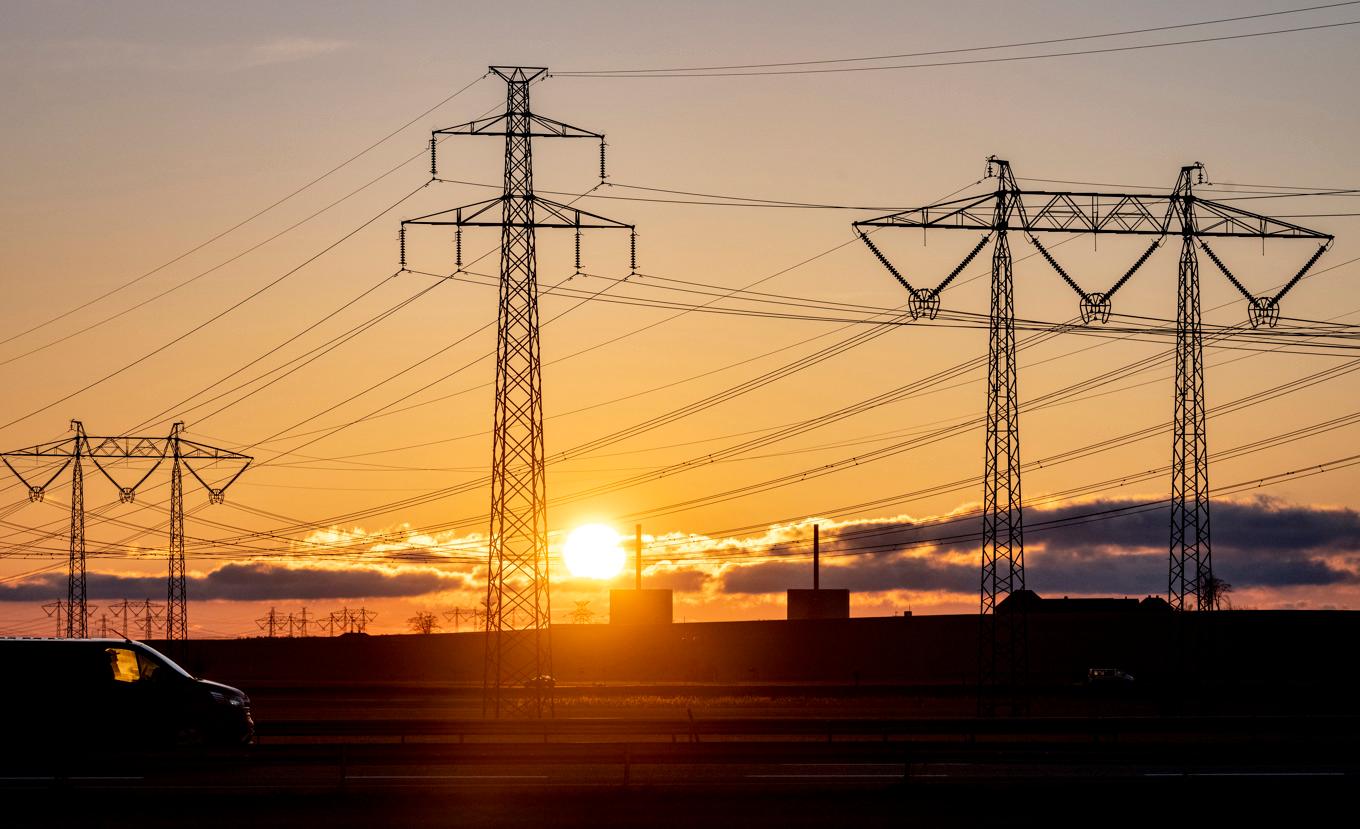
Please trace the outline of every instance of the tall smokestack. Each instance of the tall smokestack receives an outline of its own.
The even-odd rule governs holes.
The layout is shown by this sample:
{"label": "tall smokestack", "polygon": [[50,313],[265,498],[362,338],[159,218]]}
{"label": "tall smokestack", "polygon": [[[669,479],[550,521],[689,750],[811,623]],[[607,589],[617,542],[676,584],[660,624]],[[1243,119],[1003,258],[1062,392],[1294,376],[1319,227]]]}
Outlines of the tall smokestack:
{"label": "tall smokestack", "polygon": [[820,589],[819,535],[819,525],[814,525],[813,542],[813,589],[816,590]]}
{"label": "tall smokestack", "polygon": [[642,559],[643,543],[642,528],[641,524],[636,524],[635,529],[636,572],[636,589],[640,591],[642,588]]}

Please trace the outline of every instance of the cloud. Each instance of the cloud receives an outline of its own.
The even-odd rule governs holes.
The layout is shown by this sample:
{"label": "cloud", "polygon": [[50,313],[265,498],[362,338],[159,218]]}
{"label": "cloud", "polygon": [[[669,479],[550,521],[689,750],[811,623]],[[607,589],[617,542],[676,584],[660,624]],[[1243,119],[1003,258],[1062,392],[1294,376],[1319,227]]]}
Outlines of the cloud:
{"label": "cloud", "polygon": [[283,37],[247,46],[239,60],[239,66],[246,68],[305,60],[350,48],[352,44],[346,41],[305,37]]}
{"label": "cloud", "polygon": [[[829,558],[823,560],[821,583],[823,587],[872,592],[903,589],[926,591],[964,592],[976,588],[978,573],[975,567],[941,559],[914,555],[870,555],[862,558],[834,562]],[[735,566],[723,572],[722,591],[732,593],[747,594],[780,591],[790,588],[811,586],[811,567],[805,562],[772,562],[763,564]]]}
{"label": "cloud", "polygon": [[[1156,594],[1166,591],[1170,507],[1133,500],[1105,500],[1026,510],[1026,569],[1029,586],[1043,594]],[[1215,573],[1238,588],[1326,587],[1360,583],[1360,514],[1353,510],[1284,504],[1272,499],[1215,502],[1211,510]],[[822,585],[862,591],[975,591],[979,575],[981,517],[971,512],[929,520],[902,517],[822,524]],[[720,592],[748,594],[782,590],[809,584],[810,528],[803,526],[773,528],[760,545],[745,544],[740,552],[776,558],[743,565],[739,555],[721,573]],[[725,549],[724,541],[713,541],[713,550]],[[799,556],[800,561],[778,560],[789,555]]]}
{"label": "cloud", "polygon": [[[773,526],[756,536],[716,537],[677,533],[650,539],[653,549],[665,549],[667,559],[649,564],[644,584],[702,596],[705,602],[751,603],[809,583],[811,523],[822,526],[822,585],[867,594],[901,593],[905,596],[965,597],[976,593],[979,575],[980,519],[971,507],[954,514],[927,519],[899,516],[839,522],[818,519]],[[260,600],[418,597],[441,591],[478,589],[485,579],[478,536],[417,536],[404,527],[388,533],[327,531],[308,540],[373,561],[351,566],[295,561],[289,564],[236,563],[190,579],[189,592],[192,600]],[[1169,507],[1136,500],[1108,499],[1026,510],[1027,585],[1044,595],[1158,595],[1166,591]],[[1259,499],[1213,503],[1214,572],[1239,590],[1258,595],[1325,588],[1333,593],[1360,589],[1360,512]],[[90,574],[90,596],[104,599],[163,595],[165,577]],[[51,573],[0,585],[0,601],[49,601],[65,594],[65,575]],[[556,576],[558,590],[574,588],[570,579]],[[318,547],[307,547],[310,556],[325,556]]]}
{"label": "cloud", "polygon": [[354,47],[350,41],[303,36],[284,36],[251,42],[223,43],[212,44],[160,41],[145,41],[98,37],[90,37],[50,41],[38,44],[44,64],[57,71],[85,71],[127,68],[158,72],[211,72],[234,71],[307,60],[342,51]]}
{"label": "cloud", "polygon": [[702,590],[710,578],[709,574],[697,568],[658,567],[648,567],[644,572],[644,586],[651,589],[670,589],[676,592],[697,592]]}
{"label": "cloud", "polygon": [[[190,599],[246,601],[297,599],[328,599],[413,597],[441,591],[465,589],[473,585],[465,574],[448,574],[429,569],[403,570],[356,568],[351,569],[287,567],[250,563],[226,565],[205,575],[189,577],[187,587]],[[165,576],[127,576],[93,573],[88,576],[88,594],[91,599],[154,597],[163,595],[166,589]],[[47,574],[40,577],[0,585],[0,601],[49,601],[65,594],[66,578],[65,574]]]}

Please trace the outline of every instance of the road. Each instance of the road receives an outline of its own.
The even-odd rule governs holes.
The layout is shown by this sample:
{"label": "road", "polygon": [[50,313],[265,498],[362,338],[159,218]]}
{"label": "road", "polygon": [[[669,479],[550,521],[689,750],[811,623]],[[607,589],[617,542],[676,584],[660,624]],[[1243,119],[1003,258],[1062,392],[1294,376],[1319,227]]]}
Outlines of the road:
{"label": "road", "polygon": [[[555,734],[549,741],[508,733],[459,742],[448,735],[420,738],[274,737],[247,751],[208,750],[122,755],[104,752],[4,758],[0,772],[6,826],[122,825],[135,826],[592,826],[902,826],[905,818],[920,826],[973,825],[982,819],[1056,826],[1077,815],[1103,814],[1098,826],[1199,814],[1214,819],[1260,817],[1263,809],[1286,805],[1317,815],[1330,806],[1349,805],[1360,770],[1353,729],[1330,722],[1325,730],[1275,727],[1249,736],[1186,721],[1115,735],[1079,735],[1068,721],[1047,729],[1026,723],[963,737],[959,734],[811,737],[807,733],[633,741],[608,735]],[[738,724],[733,732],[757,728]]]}

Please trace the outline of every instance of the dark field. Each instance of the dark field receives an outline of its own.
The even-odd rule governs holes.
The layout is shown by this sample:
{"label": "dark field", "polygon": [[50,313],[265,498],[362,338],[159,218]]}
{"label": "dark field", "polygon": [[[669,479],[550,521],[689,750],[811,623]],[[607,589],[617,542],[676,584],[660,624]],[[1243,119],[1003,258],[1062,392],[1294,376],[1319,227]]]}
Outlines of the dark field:
{"label": "dark field", "polygon": [[[820,826],[1123,825],[1176,818],[1254,824],[1276,810],[1348,808],[1360,768],[1355,668],[1344,659],[1360,613],[1224,613],[1197,629],[1161,616],[1032,620],[1031,681],[1021,696],[1027,716],[980,717],[973,676],[976,617],[554,629],[555,717],[535,722],[483,718],[479,634],[189,642],[174,655],[196,673],[239,686],[251,694],[260,740],[251,749],[131,753],[62,750],[2,758],[7,825],[214,826]],[[1087,667],[1118,667],[1136,675],[1133,683],[1112,688],[1085,683]]]}

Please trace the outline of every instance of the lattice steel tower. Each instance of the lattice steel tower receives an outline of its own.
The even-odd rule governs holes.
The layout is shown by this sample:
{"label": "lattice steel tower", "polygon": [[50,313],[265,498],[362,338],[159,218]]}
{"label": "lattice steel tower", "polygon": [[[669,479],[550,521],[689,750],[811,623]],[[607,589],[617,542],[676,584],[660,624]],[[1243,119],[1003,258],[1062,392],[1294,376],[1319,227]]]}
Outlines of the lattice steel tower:
{"label": "lattice steel tower", "polygon": [[1008,161],[992,159],[998,180],[993,217],[994,241],[989,313],[988,370],[984,484],[983,537],[981,579],[981,612],[985,615],[995,610],[997,603],[1014,591],[1025,588],[1019,434],[1019,402],[1018,398],[1012,260],[1008,237],[1010,217],[1018,198],[1018,189]]}
{"label": "lattice steel tower", "polygon": [[[908,292],[911,317],[934,319],[940,310],[940,295],[994,236],[990,315],[981,595],[980,679],[983,685],[1012,685],[1025,671],[1024,611],[994,613],[1006,596],[1025,587],[1021,503],[1013,291],[1008,231],[1019,230],[1077,296],[1083,324],[1109,322],[1113,297],[1148,260],[1169,234],[1177,232],[1183,237],[1178,286],[1171,550],[1169,601],[1180,610],[1204,608],[1211,574],[1203,364],[1197,251],[1202,249],[1247,301],[1248,321],[1254,326],[1275,324],[1279,318],[1279,303],[1329,247],[1332,236],[1193,195],[1193,179],[1203,175],[1200,163],[1183,167],[1172,194],[1020,190],[1008,163],[991,157],[987,174],[999,177],[995,193],[971,195],[854,224],[866,246]],[[958,266],[934,288],[915,289],[864,231],[892,227],[983,231],[984,236]],[[1204,241],[1208,238],[1313,239],[1322,244],[1296,274],[1275,295],[1253,296]],[[1131,266],[1104,292],[1086,292],[1040,241],[1036,233],[1151,236],[1155,238]]]}
{"label": "lattice steel tower", "polygon": [[1181,244],[1177,282],[1175,384],[1174,399],[1168,600],[1175,609],[1201,609],[1204,585],[1212,576],[1208,476],[1208,459],[1203,364],[1203,344],[1193,182],[1196,175],[1202,176],[1202,165],[1183,167],[1172,195],[1171,208],[1180,226]]}
{"label": "lattice steel tower", "polygon": [[167,602],[165,622],[166,640],[183,640],[188,638],[186,569],[184,535],[183,471],[181,457],[180,434],[185,426],[182,422],[174,422],[169,440],[172,458],[171,475],[171,516],[169,534]]}
{"label": "lattice steel tower", "polygon": [[[577,232],[576,261],[580,269],[580,230],[590,228],[635,229],[627,225],[536,196],[533,189],[532,148],[533,138],[592,138],[601,142],[600,178],[604,180],[604,136],[535,114],[530,110],[530,86],[548,73],[544,67],[489,67],[507,86],[506,110],[502,114],[434,132],[431,142],[431,172],[436,175],[435,152],[441,135],[491,135],[505,138],[504,185],[501,197],[402,222],[402,267],[405,267],[405,225],[448,225],[457,228],[456,267],[461,269],[462,227],[500,227],[501,245],[488,564],[484,713],[493,716],[511,714],[537,717],[552,714],[552,690],[540,677],[551,676],[549,561],[535,229],[541,228],[571,229]],[[499,221],[492,217],[499,206]]]}
{"label": "lattice steel tower", "polygon": [[[172,458],[170,512],[168,598],[165,627],[166,639],[187,639],[183,473],[185,469],[206,489],[211,503],[222,503],[227,489],[244,471],[253,459],[242,454],[190,441],[182,437],[184,423],[174,423],[170,437],[126,436],[87,436],[80,421],[72,420],[70,425],[76,437],[0,454],[0,460],[27,487],[30,501],[43,501],[47,489],[69,467],[72,471],[72,486],[67,600],[61,610],[65,618],[65,635],[69,638],[85,638],[88,634],[88,610],[86,602],[86,553],[83,460],[88,460],[118,490],[120,503],[133,503],[138,490],[168,457]],[[46,460],[61,461],[56,470],[41,483],[32,483],[11,463],[11,459],[38,462]],[[190,462],[229,463],[228,471],[240,464],[224,482],[213,486]],[[105,463],[112,462],[126,464],[143,460],[151,465],[134,473],[138,478],[128,486]]]}

